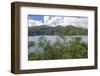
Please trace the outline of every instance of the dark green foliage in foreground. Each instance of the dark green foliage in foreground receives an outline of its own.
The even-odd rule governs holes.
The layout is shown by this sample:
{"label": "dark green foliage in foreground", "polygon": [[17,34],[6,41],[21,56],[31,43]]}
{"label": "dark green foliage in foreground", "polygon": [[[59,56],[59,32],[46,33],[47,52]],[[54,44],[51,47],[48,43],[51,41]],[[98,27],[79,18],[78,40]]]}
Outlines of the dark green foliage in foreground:
{"label": "dark green foliage in foreground", "polygon": [[42,26],[38,26],[28,27],[28,36],[32,36],[41,35],[87,35],[88,31],[87,29],[73,26],[72,25],[66,26],[65,27],[60,25],[55,27],[45,26],[47,25],[40,25]]}
{"label": "dark green foliage in foreground", "polygon": [[29,48],[33,46],[35,46],[35,45],[34,41],[30,41],[29,43],[28,41],[28,48]]}
{"label": "dark green foliage in foreground", "polygon": [[67,41],[66,40],[68,39],[64,37],[65,36],[61,37],[62,39],[62,41],[58,40],[60,39],[58,37],[55,42],[49,41],[48,41],[43,37],[39,38],[38,42],[34,44],[40,47],[43,47],[44,48],[44,52],[40,53],[32,53],[28,55],[28,59],[31,60],[44,60],[59,59],[70,59],[83,58],[87,58],[88,56],[88,47],[86,43],[82,42],[81,43],[81,38],[79,37],[71,38],[71,40]]}

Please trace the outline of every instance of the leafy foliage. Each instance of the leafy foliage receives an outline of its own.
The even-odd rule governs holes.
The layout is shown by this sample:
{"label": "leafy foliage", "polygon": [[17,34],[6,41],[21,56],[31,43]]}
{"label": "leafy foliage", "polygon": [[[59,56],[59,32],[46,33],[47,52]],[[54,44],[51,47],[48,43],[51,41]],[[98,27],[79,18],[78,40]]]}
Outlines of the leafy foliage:
{"label": "leafy foliage", "polygon": [[30,41],[29,43],[28,41],[28,48],[29,48],[33,46],[35,46],[35,45],[34,41]]}
{"label": "leafy foliage", "polygon": [[35,53],[35,52],[28,55],[28,59],[31,60],[44,60],[59,59],[68,59],[83,58],[87,58],[88,56],[88,47],[86,43],[82,42],[81,43],[81,38],[79,37],[70,37],[70,40],[66,40],[68,39],[64,36],[60,36],[61,40],[62,39],[61,41],[58,37],[55,42],[49,41],[47,41],[45,37],[41,36],[43,37],[40,37],[33,47],[37,45],[39,47],[43,47],[44,48],[44,52],[40,53]]}

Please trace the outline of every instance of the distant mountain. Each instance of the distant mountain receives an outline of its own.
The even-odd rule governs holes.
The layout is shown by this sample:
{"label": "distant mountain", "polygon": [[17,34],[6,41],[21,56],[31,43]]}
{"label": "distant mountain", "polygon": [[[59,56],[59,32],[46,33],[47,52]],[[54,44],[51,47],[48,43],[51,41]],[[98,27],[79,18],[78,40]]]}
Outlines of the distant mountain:
{"label": "distant mountain", "polygon": [[88,33],[88,29],[79,27],[76,27],[72,25],[62,26],[60,25],[53,27],[46,25],[40,25],[42,26],[38,26],[28,27],[28,36],[32,36],[41,35],[87,35]]}

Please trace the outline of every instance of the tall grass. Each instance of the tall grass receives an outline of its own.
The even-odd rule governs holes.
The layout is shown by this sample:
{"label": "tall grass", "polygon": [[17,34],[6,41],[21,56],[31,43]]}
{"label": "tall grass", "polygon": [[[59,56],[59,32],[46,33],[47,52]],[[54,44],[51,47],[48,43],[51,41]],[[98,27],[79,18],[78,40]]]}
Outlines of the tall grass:
{"label": "tall grass", "polygon": [[60,38],[56,38],[56,41],[52,42],[53,41],[48,40],[44,37],[43,36],[39,38],[37,42],[31,42],[29,45],[29,47],[33,46],[32,47],[36,46],[41,47],[45,50],[41,53],[36,53],[34,52],[29,54],[28,56],[28,60],[45,60],[60,59],[72,59],[83,58],[87,58],[88,56],[88,45],[85,43],[81,41],[81,37],[70,37],[70,40],[68,40],[68,38],[64,36],[60,36]]}

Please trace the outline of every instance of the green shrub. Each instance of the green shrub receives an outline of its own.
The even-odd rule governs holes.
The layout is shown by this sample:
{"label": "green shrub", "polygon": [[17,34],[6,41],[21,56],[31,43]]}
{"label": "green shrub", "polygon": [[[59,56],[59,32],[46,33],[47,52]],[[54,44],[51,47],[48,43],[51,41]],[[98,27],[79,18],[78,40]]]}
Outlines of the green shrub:
{"label": "green shrub", "polygon": [[59,59],[68,59],[83,58],[87,58],[88,56],[88,47],[86,43],[82,42],[81,43],[81,38],[79,37],[73,37],[69,39],[71,40],[67,41],[66,42],[67,38],[65,36],[61,36],[63,37],[59,37],[63,40],[61,41],[58,37],[54,43],[51,41],[47,41],[44,37],[40,37],[36,43],[33,45],[37,45],[39,47],[43,47],[44,48],[44,52],[40,53],[36,54],[38,53],[32,53],[28,55],[28,59],[31,60],[44,60]]}

